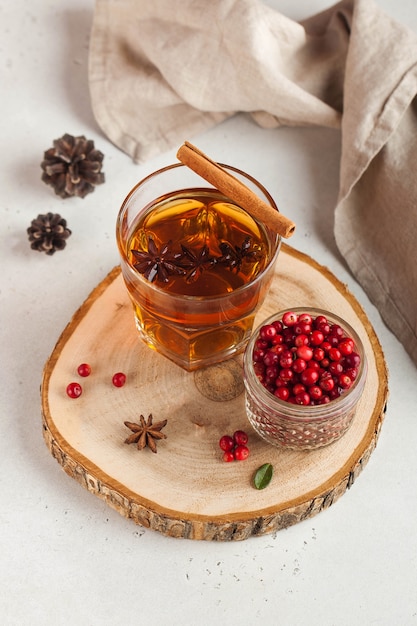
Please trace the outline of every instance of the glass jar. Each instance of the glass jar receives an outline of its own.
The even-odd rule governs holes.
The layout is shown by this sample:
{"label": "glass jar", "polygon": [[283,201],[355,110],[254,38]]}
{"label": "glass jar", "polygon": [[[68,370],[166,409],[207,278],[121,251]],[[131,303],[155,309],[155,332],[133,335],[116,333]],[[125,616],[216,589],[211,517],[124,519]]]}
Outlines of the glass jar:
{"label": "glass jar", "polygon": [[354,350],[360,355],[361,359],[356,378],[350,388],[342,392],[340,396],[325,404],[309,405],[298,405],[278,398],[265,388],[256,375],[252,358],[256,340],[262,327],[282,318],[290,309],[278,312],[262,322],[254,332],[247,346],[244,357],[244,378],[246,397],[246,410],[249,421],[257,433],[270,444],[291,449],[310,450],[328,445],[339,439],[348,429],[351,424],[356,411],[357,404],[363,391],[367,372],[367,363],[363,345],[357,333],[348,323],[333,313],[315,308],[304,307],[291,309],[295,314],[308,313],[314,318],[323,314],[330,323],[339,325],[344,331],[345,335],[353,339],[355,346]]}

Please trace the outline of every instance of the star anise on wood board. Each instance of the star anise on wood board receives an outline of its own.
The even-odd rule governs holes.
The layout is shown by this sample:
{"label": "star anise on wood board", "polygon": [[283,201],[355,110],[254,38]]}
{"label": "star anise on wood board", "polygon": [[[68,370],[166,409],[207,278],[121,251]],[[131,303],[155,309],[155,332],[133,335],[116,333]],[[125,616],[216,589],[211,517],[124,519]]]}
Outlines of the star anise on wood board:
{"label": "star anise on wood board", "polygon": [[125,441],[126,444],[136,443],[139,451],[148,446],[153,453],[157,453],[156,440],[166,439],[168,437],[160,431],[166,426],[167,420],[160,421],[153,424],[153,418],[151,413],[145,421],[144,415],[140,415],[140,424],[127,421],[123,422],[133,433]]}

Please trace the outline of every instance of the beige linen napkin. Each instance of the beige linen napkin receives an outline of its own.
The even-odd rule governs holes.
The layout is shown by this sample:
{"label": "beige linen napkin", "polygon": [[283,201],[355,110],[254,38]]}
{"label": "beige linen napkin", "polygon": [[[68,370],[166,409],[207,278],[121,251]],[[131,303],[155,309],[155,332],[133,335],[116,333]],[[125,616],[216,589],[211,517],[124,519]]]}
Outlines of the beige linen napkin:
{"label": "beige linen napkin", "polygon": [[342,129],[342,146],[339,199],[335,212],[335,235],[338,246],[354,274],[379,309],[384,319],[417,363],[417,267],[414,248],[417,238],[417,36],[392,20],[371,0],[345,0],[299,24],[258,0],[97,0],[90,46],[90,87],[93,110],[98,122],[111,141],[138,162],[178,146],[184,141],[239,111],[249,113],[263,127],[286,125],[317,125]]}

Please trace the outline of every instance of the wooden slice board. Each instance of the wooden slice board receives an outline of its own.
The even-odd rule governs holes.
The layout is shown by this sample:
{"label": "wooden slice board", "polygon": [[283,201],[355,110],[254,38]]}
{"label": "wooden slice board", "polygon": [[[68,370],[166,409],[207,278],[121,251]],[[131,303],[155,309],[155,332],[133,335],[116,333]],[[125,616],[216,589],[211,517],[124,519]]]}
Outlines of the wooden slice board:
{"label": "wooden slice board", "polygon": [[[384,416],[388,391],[386,365],[379,341],[363,310],[351,293],[330,271],[302,253],[283,245],[267,300],[257,315],[256,324],[276,311],[297,306],[317,306],[338,314],[355,328],[364,343],[369,369],[365,390],[351,428],[338,442],[316,451],[294,451],[279,449],[265,443],[251,428],[245,414],[240,357],[196,373],[186,372],[142,343],[135,328],[132,309],[118,268],[113,269],[75,314],[63,332],[45,367],[42,385],[43,431],[48,448],[68,475],[134,522],[173,537],[210,540],[238,540],[279,530],[316,514],[335,502],[353,483],[374,450]],[[165,430],[168,439],[160,441],[155,455],[148,447],[140,451],[123,441],[130,434],[123,421],[137,422],[141,413],[146,417],[151,413],[155,421],[169,419]],[[250,435],[250,457],[244,462],[223,463],[218,441],[221,436],[244,428]],[[254,471],[266,461],[274,465],[274,478],[266,489],[256,490],[252,483]],[[84,390],[78,399],[70,399],[65,392],[68,382],[79,380]],[[112,375],[119,370],[127,375],[126,385],[120,389],[111,384]],[[77,375],[77,366],[84,361],[92,366],[91,376],[83,379]]]}

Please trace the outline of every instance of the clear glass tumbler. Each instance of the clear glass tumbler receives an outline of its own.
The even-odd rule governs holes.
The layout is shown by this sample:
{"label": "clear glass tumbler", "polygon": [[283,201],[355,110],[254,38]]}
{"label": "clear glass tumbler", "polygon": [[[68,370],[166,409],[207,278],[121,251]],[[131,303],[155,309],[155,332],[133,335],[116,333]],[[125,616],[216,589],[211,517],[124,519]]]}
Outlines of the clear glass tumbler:
{"label": "clear glass tumbler", "polygon": [[[242,351],[245,347],[252,331],[254,317],[269,288],[282,239],[265,224],[260,224],[190,169],[182,164],[173,164],[153,173],[137,184],[124,200],[117,219],[116,234],[123,277],[133,305],[137,329],[147,345],[189,371],[222,361]],[[276,204],[263,186],[251,176],[231,166],[222,166],[253,190],[276,210]]]}

